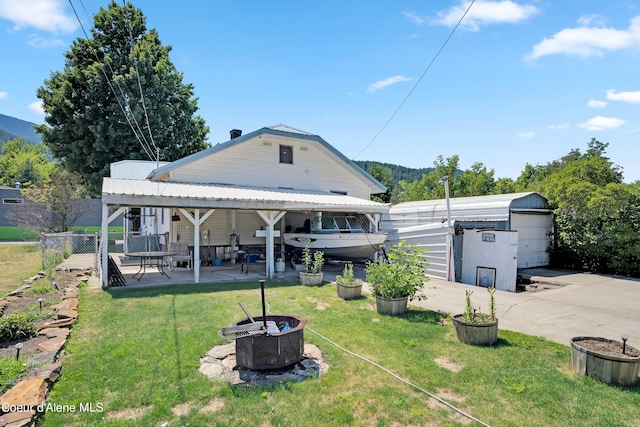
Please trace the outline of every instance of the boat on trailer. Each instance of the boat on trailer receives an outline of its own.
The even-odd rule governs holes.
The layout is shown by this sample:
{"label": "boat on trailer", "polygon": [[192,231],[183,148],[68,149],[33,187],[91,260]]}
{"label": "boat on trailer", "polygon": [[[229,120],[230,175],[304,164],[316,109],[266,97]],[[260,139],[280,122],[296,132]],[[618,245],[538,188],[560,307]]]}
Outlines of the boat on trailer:
{"label": "boat on trailer", "polygon": [[356,216],[340,215],[318,215],[313,218],[305,220],[304,226],[297,229],[292,233],[284,233],[284,240],[285,244],[294,248],[291,254],[293,263],[300,255],[301,249],[305,247],[307,239],[311,250],[323,251],[326,258],[332,258],[345,260],[360,261],[371,259],[385,241],[388,233],[380,232],[367,232],[362,226]]}

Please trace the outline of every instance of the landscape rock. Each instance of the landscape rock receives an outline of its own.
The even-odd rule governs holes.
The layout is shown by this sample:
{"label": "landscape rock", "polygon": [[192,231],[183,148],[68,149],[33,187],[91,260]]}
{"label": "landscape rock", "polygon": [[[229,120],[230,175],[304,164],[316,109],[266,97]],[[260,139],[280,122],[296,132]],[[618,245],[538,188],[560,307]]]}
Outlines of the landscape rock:
{"label": "landscape rock", "polygon": [[282,381],[289,381],[300,382],[310,378],[325,374],[328,370],[329,366],[324,355],[320,349],[313,344],[305,343],[303,356],[300,362],[285,368],[270,370],[253,370],[238,366],[236,362],[235,344],[227,344],[215,347],[208,351],[200,361],[199,373],[213,380],[228,382],[233,385],[251,386],[261,384],[276,384]]}
{"label": "landscape rock", "polygon": [[58,319],[77,319],[78,317],[78,312],[77,310],[69,309],[61,309],[56,312]]}
{"label": "landscape rock", "polygon": [[66,343],[66,337],[60,336],[51,338],[37,345],[38,351],[45,353],[46,352],[53,352],[58,353]]}
{"label": "landscape rock", "polygon": [[43,379],[31,379],[21,381],[12,388],[0,396],[0,407],[12,407],[23,406],[36,407],[44,402],[48,393],[48,387],[47,382]]}
{"label": "landscape rock", "polygon": [[36,410],[25,411],[13,412],[7,413],[0,416],[0,427],[20,427],[32,425],[33,419],[36,414]]}
{"label": "landscape rock", "polygon": [[57,328],[47,328],[39,331],[39,334],[42,335],[46,336],[48,338],[60,337],[61,336],[67,338],[70,333],[70,329],[68,328],[61,328],[55,327]]}
{"label": "landscape rock", "polygon": [[59,362],[52,363],[40,366],[33,371],[34,378],[43,379],[51,383],[55,382],[58,378],[61,372],[63,363]]}
{"label": "landscape rock", "polygon": [[48,351],[46,352],[39,353],[32,357],[27,360],[26,364],[28,367],[33,366],[37,366],[45,364],[49,364],[55,362],[58,355],[57,351]]}

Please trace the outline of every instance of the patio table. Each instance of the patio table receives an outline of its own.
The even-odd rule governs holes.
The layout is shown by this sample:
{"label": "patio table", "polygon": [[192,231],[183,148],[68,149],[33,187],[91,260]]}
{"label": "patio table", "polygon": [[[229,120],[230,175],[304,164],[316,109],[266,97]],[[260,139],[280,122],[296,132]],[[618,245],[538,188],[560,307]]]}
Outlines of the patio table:
{"label": "patio table", "polygon": [[[165,257],[175,255],[175,252],[155,251],[145,251],[143,252],[133,252],[125,253],[126,256],[131,257],[136,257],[140,258],[140,268],[137,273],[132,276],[139,281],[144,276],[147,267],[154,267],[163,275],[168,278],[169,277],[164,270],[164,261]],[[141,275],[137,277],[139,273]]]}

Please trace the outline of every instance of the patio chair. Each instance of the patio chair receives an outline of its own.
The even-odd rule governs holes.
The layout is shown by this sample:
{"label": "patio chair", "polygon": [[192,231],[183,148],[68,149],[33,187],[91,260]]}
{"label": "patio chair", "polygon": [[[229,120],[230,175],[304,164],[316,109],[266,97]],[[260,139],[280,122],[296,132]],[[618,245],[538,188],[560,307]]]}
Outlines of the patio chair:
{"label": "patio chair", "polygon": [[170,252],[174,252],[176,254],[169,257],[169,270],[173,272],[174,264],[177,268],[178,263],[186,263],[188,270],[192,270],[193,262],[192,252],[190,252],[186,243],[171,242],[170,245]]}

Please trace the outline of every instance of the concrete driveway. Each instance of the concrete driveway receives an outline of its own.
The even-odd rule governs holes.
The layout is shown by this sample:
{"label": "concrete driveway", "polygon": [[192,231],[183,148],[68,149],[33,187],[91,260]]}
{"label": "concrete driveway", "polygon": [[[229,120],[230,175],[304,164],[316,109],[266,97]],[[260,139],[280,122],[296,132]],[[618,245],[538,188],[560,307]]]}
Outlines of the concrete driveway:
{"label": "concrete driveway", "polygon": [[[540,336],[565,345],[570,345],[571,337],[582,336],[597,336],[620,341],[621,334],[627,334],[629,338],[628,344],[640,350],[640,279],[623,279],[602,275],[536,268],[521,271],[523,276],[538,284],[548,284],[551,289],[540,290],[535,292],[517,292],[496,291],[495,298],[500,329],[515,331],[535,336]],[[473,289],[472,302],[486,313],[488,309],[488,293],[484,288],[432,279],[423,290],[429,299],[425,301],[415,301],[410,304],[432,310],[455,314],[463,312],[465,303],[465,290]]]}

